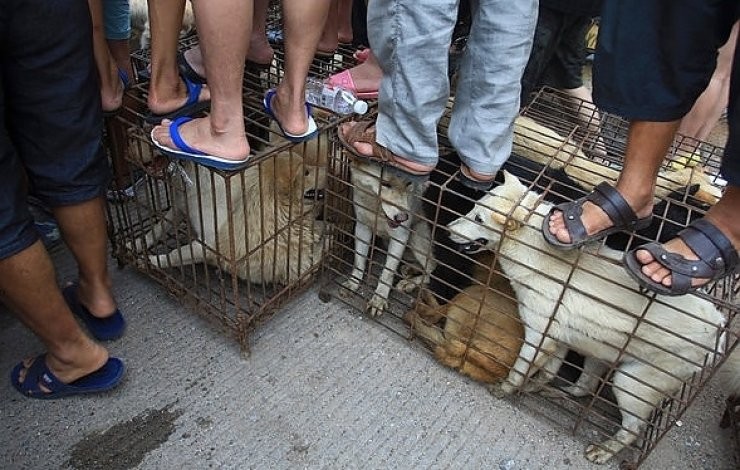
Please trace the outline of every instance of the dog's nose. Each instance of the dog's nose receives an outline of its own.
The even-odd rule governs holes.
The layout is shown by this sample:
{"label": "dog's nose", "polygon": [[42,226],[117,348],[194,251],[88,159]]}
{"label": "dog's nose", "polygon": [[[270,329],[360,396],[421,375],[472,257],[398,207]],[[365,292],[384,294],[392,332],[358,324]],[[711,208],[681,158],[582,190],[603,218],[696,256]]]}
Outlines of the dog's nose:
{"label": "dog's nose", "polygon": [[457,250],[463,253],[475,253],[479,251],[487,244],[488,240],[483,238],[480,238],[470,242],[461,244],[457,244]]}
{"label": "dog's nose", "polygon": [[394,216],[394,221],[400,224],[406,222],[408,219],[409,218],[408,214],[404,213],[400,213]]}

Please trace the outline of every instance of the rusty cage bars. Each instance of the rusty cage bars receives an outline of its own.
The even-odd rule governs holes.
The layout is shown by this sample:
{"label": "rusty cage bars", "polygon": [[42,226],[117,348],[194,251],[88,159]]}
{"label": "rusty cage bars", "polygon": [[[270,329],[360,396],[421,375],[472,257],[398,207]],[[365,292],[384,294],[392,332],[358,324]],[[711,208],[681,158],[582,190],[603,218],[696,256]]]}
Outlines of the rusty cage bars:
{"label": "rusty cage bars", "polygon": [[[123,110],[114,118],[106,120],[105,139],[114,170],[114,179],[107,209],[113,255],[120,265],[131,265],[166,288],[171,294],[222,326],[237,339],[244,353],[248,353],[250,332],[295,295],[311,285],[318,272],[327,239],[322,218],[323,191],[330,133],[343,118],[314,108],[314,117],[320,130],[319,138],[303,144],[290,144],[262,108],[262,98],[266,90],[277,85],[283,73],[284,55],[281,48],[274,44],[276,52],[272,65],[263,69],[245,68],[243,95],[246,128],[253,156],[247,168],[233,172],[224,172],[166,158],[159,153],[148,136],[152,126],[144,122],[148,81],[143,77],[126,93]],[[315,58],[310,74],[322,77],[354,64],[351,49],[342,46],[334,55]],[[150,62],[149,50],[138,50],[131,55],[134,68],[139,72],[146,70]],[[197,36],[191,35],[180,40],[180,51],[197,45]],[[268,27],[279,28],[279,12],[272,6]],[[128,186],[134,188],[132,195],[119,190]]]}
{"label": "rusty cage bars", "polygon": [[[660,173],[652,227],[635,235],[617,234],[568,258],[495,228],[502,240],[510,238],[549,262],[547,269],[528,265],[500,248],[503,240],[473,255],[460,252],[450,241],[446,225],[459,217],[480,226],[486,223],[466,215],[483,194],[464,189],[457,180],[459,161],[446,140],[449,107],[439,127],[440,161],[421,197],[410,184],[395,188],[394,172],[358,162],[336,145],[330,156],[325,209],[331,232],[320,294],[323,301],[335,297],[358,310],[371,312],[379,323],[408,339],[417,338],[442,363],[484,383],[498,382],[507,376],[523,344],[555,366],[560,358],[542,344],[558,337],[559,316],[567,314],[566,295],[577,296],[586,304],[600,305],[629,323],[623,343],[602,343],[617,359],[600,363],[599,372],[585,363],[590,361],[570,351],[562,367],[553,371],[553,382],[546,373],[531,378],[529,361],[519,391],[543,389],[543,394],[524,393],[521,402],[557,424],[570,423],[572,433],[596,433],[607,438],[622,429],[619,440],[630,440],[631,457],[620,455],[627,466],[639,465],[680,417],[738,341],[738,274],[713,283],[692,297],[709,312],[703,317],[665,298],[644,294],[626,275],[609,246],[617,246],[619,255],[639,242],[669,239],[719,199],[723,182],[718,173],[721,148],[678,136]],[[602,180],[616,182],[625,148],[627,123],[616,116],[598,115],[593,107],[581,101],[575,109],[566,105],[566,95],[544,88],[516,120],[513,154],[505,167],[542,198],[558,201],[580,197]],[[546,311],[540,339],[529,343],[522,336],[522,322],[516,311],[537,306],[525,304],[506,277],[506,270],[525,270],[534,280],[530,289],[556,289],[552,310]],[[400,225],[394,213],[406,211],[413,222],[406,250],[389,255],[393,235],[387,233]],[[707,331],[700,341],[657,320],[652,312],[667,308],[681,322]],[[583,287],[583,277],[643,303],[638,310],[627,310],[622,302]],[[509,208],[498,215],[503,225],[524,225],[529,230],[540,231],[533,206],[519,222]],[[618,367],[630,360],[664,378],[658,384]],[[623,402],[656,403],[645,416],[616,405],[615,390]],[[387,260],[395,256],[398,266],[390,280],[380,281]],[[366,264],[357,277],[356,246],[366,251]],[[386,282],[387,303],[377,306],[378,284]],[[623,429],[620,417],[633,416],[639,429]],[[593,390],[576,389],[579,377],[588,378]],[[666,349],[662,337],[692,354]],[[591,449],[592,460],[600,460],[600,444]],[[652,353],[643,358],[635,355],[639,345]],[[371,231],[355,232],[359,218]],[[561,391],[565,389],[585,396],[578,399]],[[431,271],[428,284],[422,277]],[[417,240],[429,237],[427,244]]]}

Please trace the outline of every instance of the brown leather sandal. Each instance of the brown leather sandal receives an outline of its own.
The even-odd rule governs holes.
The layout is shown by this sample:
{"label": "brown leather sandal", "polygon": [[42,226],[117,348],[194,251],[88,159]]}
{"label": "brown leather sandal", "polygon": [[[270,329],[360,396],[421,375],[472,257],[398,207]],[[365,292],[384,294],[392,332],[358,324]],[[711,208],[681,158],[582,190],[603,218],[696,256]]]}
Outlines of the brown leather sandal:
{"label": "brown leather sandal", "polygon": [[[434,168],[430,167],[424,170],[420,170],[409,168],[406,162],[400,159],[400,157],[376,142],[376,132],[374,127],[375,121],[361,121],[353,124],[352,128],[344,135],[341,125],[337,130],[337,135],[339,140],[346,150],[355,157],[367,161],[373,162],[387,168],[397,170],[400,175],[408,179],[424,181],[428,179]],[[371,145],[373,153],[370,155],[360,153],[354,146],[355,143],[366,143]]]}

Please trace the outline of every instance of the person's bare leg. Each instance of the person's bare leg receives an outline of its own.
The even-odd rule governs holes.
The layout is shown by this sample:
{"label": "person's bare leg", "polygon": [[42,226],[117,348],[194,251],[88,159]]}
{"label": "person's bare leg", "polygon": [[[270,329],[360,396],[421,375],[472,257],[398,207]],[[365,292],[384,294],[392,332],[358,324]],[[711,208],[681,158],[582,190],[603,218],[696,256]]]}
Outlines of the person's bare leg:
{"label": "person's bare leg", "polygon": [[592,141],[594,154],[600,157],[606,157],[606,149],[603,140],[600,135],[600,114],[594,104],[591,92],[586,86],[581,86],[573,89],[566,89],[562,90],[569,96],[572,97],[571,104],[574,108],[580,122],[588,131],[590,140]]}
{"label": "person's bare leg", "polygon": [[305,83],[329,9],[331,1],[327,0],[308,2],[301,0],[283,0],[283,14],[285,41],[285,71],[284,76],[277,88],[277,93],[272,103],[272,108],[281,125],[286,132],[297,135],[303,134],[307,130],[308,124],[305,103]]}
{"label": "person's bare leg", "polygon": [[130,80],[134,75],[131,60],[129,42],[128,40],[114,40],[108,39],[107,42],[108,48],[118,68],[126,72]]}
{"label": "person's bare leg", "polygon": [[317,46],[317,50],[323,53],[332,53],[338,48],[338,24],[339,20],[338,15],[338,4],[339,0],[331,0],[326,20]]}
{"label": "person's bare leg", "polygon": [[[0,294],[5,304],[18,315],[21,321],[35,333],[47,348],[46,363],[54,375],[64,383],[69,383],[101,368],[108,359],[108,351],[85,335],[71,313],[56,283],[56,277],[52,263],[42,243],[38,241],[26,249],[8,258],[0,260]],[[21,371],[20,381],[25,380],[25,371]],[[31,358],[24,361],[25,367],[30,366]]]}
{"label": "person's bare leg", "polygon": [[[734,186],[728,186],[721,200],[709,210],[705,217],[723,233],[731,242],[737,251],[740,247],[740,219],[737,214],[740,206],[740,187]],[[642,272],[656,282],[662,283],[665,287],[670,287],[672,282],[671,277],[671,271],[656,261],[647,250],[636,250],[635,257],[643,264]],[[690,260],[698,260],[696,254],[679,238],[675,238],[664,244],[664,248],[670,252],[679,254]],[[709,280],[697,278],[692,280],[692,286],[698,286],[705,284]]]}
{"label": "person's bare leg", "polygon": [[[185,3],[185,0],[154,0],[148,2],[151,36],[151,76],[147,101],[148,107],[153,113],[162,114],[173,111],[183,106],[187,101],[187,88],[180,76],[176,60],[178,43]],[[205,86],[201,91],[200,100],[205,102],[209,97],[209,90]]]}
{"label": "person's bare leg", "polygon": [[728,103],[730,79],[732,65],[740,22],[736,22],[732,29],[729,39],[725,45],[719,49],[716,68],[706,89],[699,97],[690,111],[684,116],[678,129],[678,133],[701,141],[705,141],[716,125]]}
{"label": "person's bare leg", "polygon": [[338,34],[337,34],[339,43],[347,44],[352,43],[353,39],[352,18],[352,10],[353,0],[338,0],[337,14],[338,20]]}
{"label": "person's bare leg", "polygon": [[[639,218],[651,215],[658,170],[673,140],[679,121],[661,122],[633,121],[629,126],[628,140],[623,169],[617,182],[616,188],[629,204]],[[586,230],[589,235],[612,226],[612,222],[603,210],[588,201],[583,207],[582,221]],[[570,243],[570,236],[564,223],[561,211],[555,211],[549,221],[549,230],[560,241],[564,243]]]}
{"label": "person's bare leg", "polygon": [[117,65],[108,48],[108,44],[105,37],[102,0],[87,0],[91,15],[93,28],[93,52],[100,82],[101,103],[103,111],[114,111],[121,107],[124,93],[124,87],[119,77]]}
{"label": "person's bare leg", "polygon": [[[267,14],[269,6],[269,0],[254,0],[254,6],[251,37],[249,43],[247,55],[247,61],[262,65],[267,65],[271,63],[274,55],[274,51],[267,40],[266,29]],[[201,76],[205,76],[205,67],[200,46],[197,45],[185,51],[185,59],[193,70]]]}
{"label": "person's bare leg", "polygon": [[247,60],[251,61],[257,64],[269,64],[273,59],[274,51],[267,40],[266,28],[267,16],[269,5],[269,0],[254,0],[254,6],[251,37],[247,56]]}
{"label": "person's bare leg", "polygon": [[[183,139],[190,146],[206,153],[228,159],[240,160],[249,155],[250,149],[247,141],[242,106],[242,83],[244,72],[244,67],[252,23],[252,2],[241,0],[210,0],[206,2],[195,2],[194,6],[197,26],[206,72],[213,71],[208,77],[211,96],[211,113],[206,117],[193,120],[181,126],[180,133]],[[169,135],[169,122],[165,120],[153,130],[157,141],[172,148],[176,148]]]}
{"label": "person's bare leg", "polygon": [[58,222],[65,242],[76,259],[78,266],[78,297],[81,303],[95,316],[103,318],[115,313],[116,305],[111,289],[111,283],[107,266],[108,256],[104,199],[101,197],[78,204],[53,208],[54,215]]}

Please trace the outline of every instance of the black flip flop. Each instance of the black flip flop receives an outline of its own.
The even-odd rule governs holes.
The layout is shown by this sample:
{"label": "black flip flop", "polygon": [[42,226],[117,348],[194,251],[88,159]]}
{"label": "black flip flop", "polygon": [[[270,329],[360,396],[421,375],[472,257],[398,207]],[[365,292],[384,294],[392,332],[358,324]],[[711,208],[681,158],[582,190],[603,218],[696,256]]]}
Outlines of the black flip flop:
{"label": "black flip flop", "polygon": [[[700,260],[690,260],[678,254],[666,251],[661,244],[654,242],[641,246],[632,250],[625,255],[623,261],[628,273],[644,288],[663,295],[670,296],[683,295],[699,289],[704,286],[691,286],[691,280],[698,278],[713,281],[733,273],[737,269],[739,257],[736,250],[729,239],[707,219],[700,219],[695,221],[679,233],[678,237],[698,256]],[[666,286],[653,280],[642,272],[643,265],[637,258],[635,253],[639,250],[647,250],[656,261],[671,271],[671,286]]]}
{"label": "black flip flop", "polygon": [[[594,188],[592,192],[585,196],[574,201],[560,204],[553,207],[543,221],[542,226],[542,234],[546,241],[555,248],[562,250],[568,250],[577,248],[592,241],[603,239],[607,236],[617,232],[642,230],[650,226],[652,219],[652,215],[639,219],[627,202],[617,190],[606,182],[602,182]],[[601,208],[613,222],[613,226],[590,235],[588,235],[581,219],[583,205],[586,201],[591,202]],[[565,225],[570,235],[571,243],[560,242],[549,230],[549,223],[550,217],[556,210],[562,212]]]}

